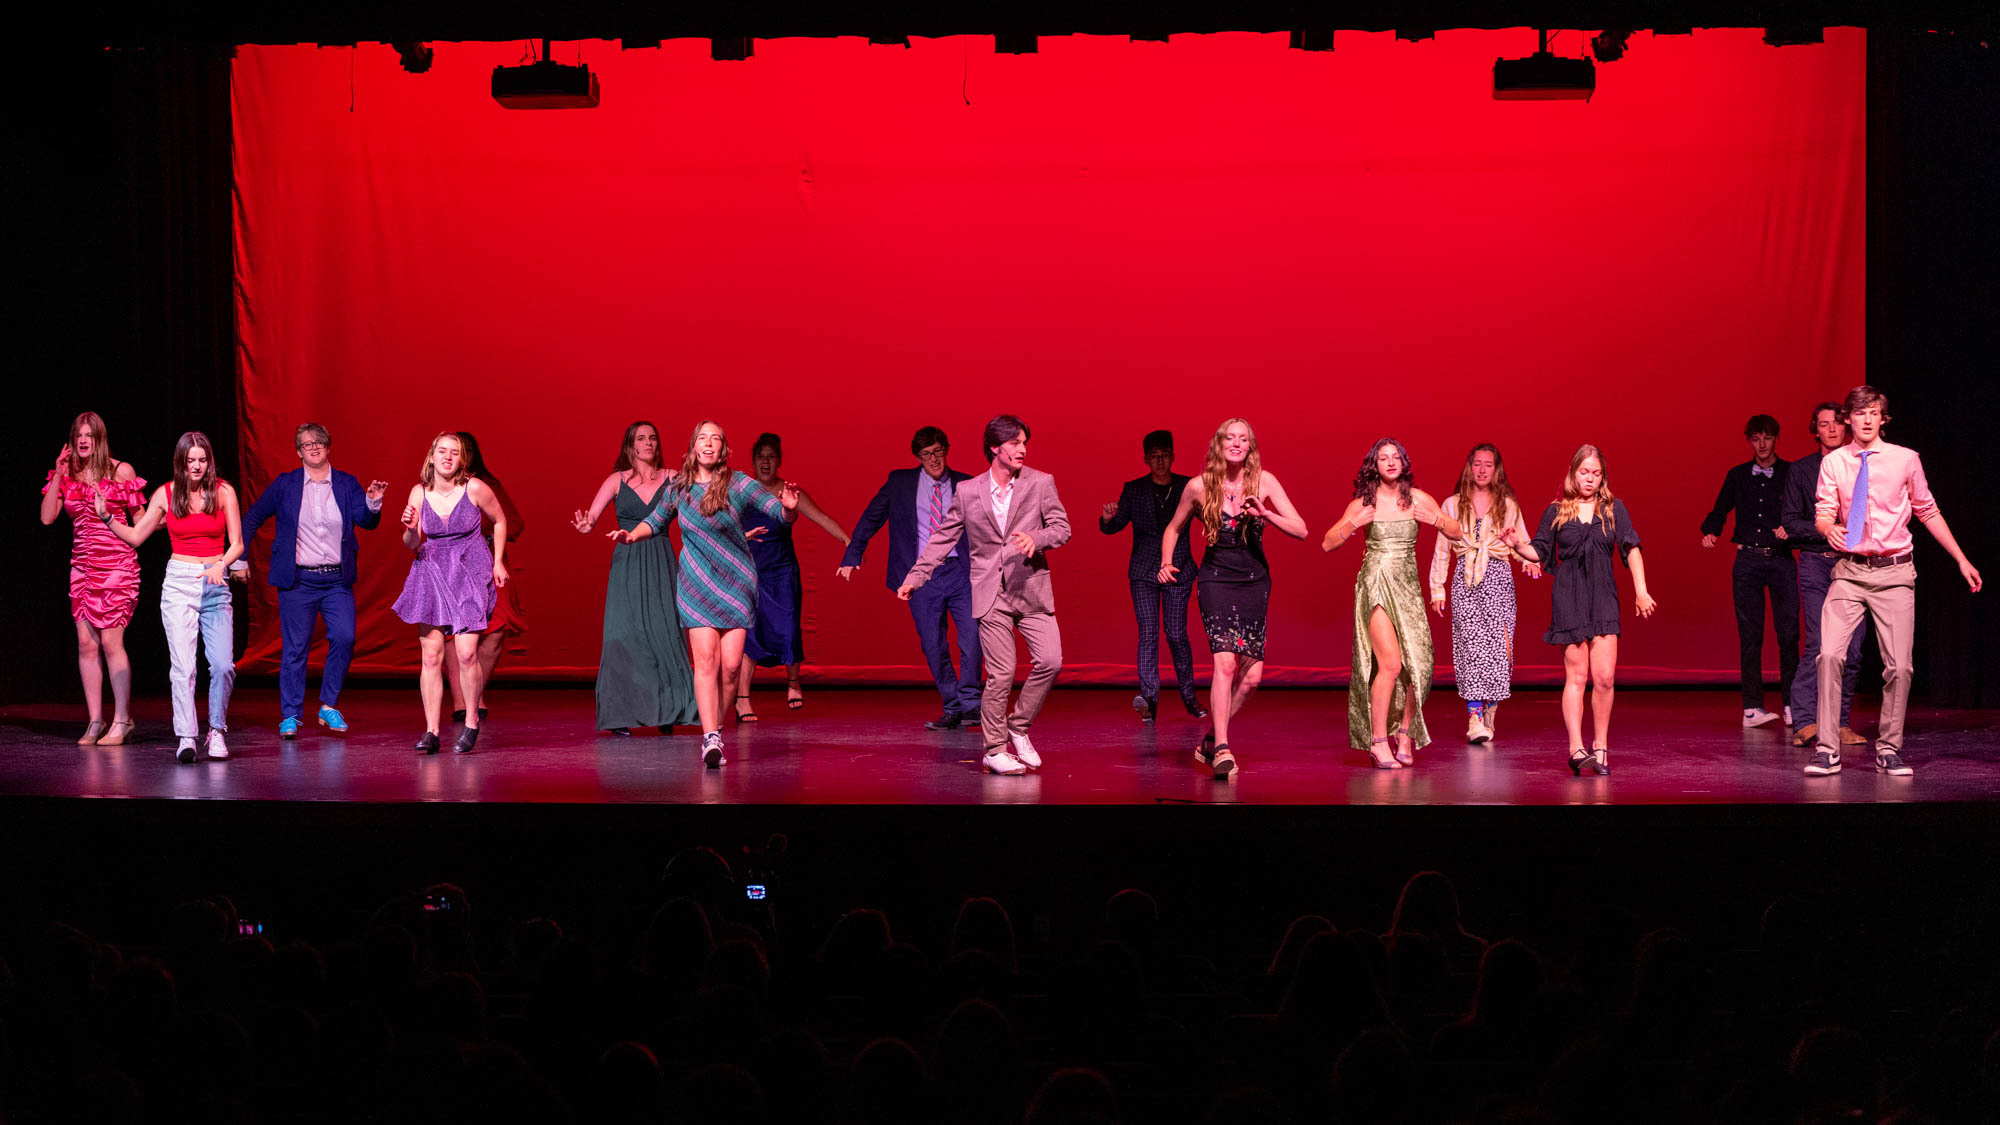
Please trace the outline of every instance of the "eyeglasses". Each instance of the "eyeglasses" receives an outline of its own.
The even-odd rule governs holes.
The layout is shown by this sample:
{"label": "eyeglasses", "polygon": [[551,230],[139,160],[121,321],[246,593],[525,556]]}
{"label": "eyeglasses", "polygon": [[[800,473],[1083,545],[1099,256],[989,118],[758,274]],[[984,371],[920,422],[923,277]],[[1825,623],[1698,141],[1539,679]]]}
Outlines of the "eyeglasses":
{"label": "eyeglasses", "polygon": [[948,454],[948,447],[934,447],[921,450],[916,455],[922,459],[942,459]]}
{"label": "eyeglasses", "polygon": [[327,443],[314,441],[301,444],[297,447],[299,452],[309,452],[322,450],[327,448]]}

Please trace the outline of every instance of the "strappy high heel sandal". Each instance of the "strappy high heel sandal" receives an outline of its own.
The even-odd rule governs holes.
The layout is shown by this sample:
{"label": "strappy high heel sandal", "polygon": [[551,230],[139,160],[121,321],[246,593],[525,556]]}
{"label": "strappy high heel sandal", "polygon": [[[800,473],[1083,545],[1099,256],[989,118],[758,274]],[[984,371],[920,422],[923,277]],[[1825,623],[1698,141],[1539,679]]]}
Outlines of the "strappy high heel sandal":
{"label": "strappy high heel sandal", "polygon": [[104,735],[98,738],[95,744],[101,746],[112,746],[123,745],[136,726],[136,722],[129,720],[114,720],[109,725]]}
{"label": "strappy high heel sandal", "polygon": [[1591,768],[1597,776],[1608,776],[1609,772],[1608,761],[1608,748],[1599,747],[1593,749],[1591,756],[1592,760]]}
{"label": "strappy high heel sandal", "polygon": [[759,717],[755,714],[754,709],[746,712],[744,708],[750,701],[749,693],[739,693],[735,699],[735,718],[737,722],[742,723],[759,721]]}
{"label": "strappy high heel sandal", "polygon": [[76,744],[82,746],[95,745],[106,731],[108,725],[106,721],[99,719],[93,719],[88,722],[85,731]]}
{"label": "strappy high heel sandal", "polygon": [[806,705],[803,697],[802,680],[797,677],[788,678],[787,687],[787,708],[794,711],[801,709]]}
{"label": "strappy high heel sandal", "polygon": [[1213,729],[1211,729],[1202,737],[1195,750],[1195,756],[1198,762],[1205,766],[1212,766],[1216,751],[1216,743]]}
{"label": "strappy high heel sandal", "polygon": [[1408,739],[1411,745],[1407,748],[1399,742],[1393,752],[1395,760],[1403,766],[1408,767],[1414,765],[1413,746],[1414,740],[1405,729],[1400,727],[1390,733],[1391,740]]}
{"label": "strappy high heel sandal", "polygon": [[1582,767],[1592,759],[1590,755],[1583,747],[1574,747],[1569,750],[1568,764],[1574,776],[1581,776]]}
{"label": "strappy high heel sandal", "polygon": [[1228,744],[1219,743],[1215,746],[1212,762],[1213,779],[1219,781],[1227,781],[1238,767]]}
{"label": "strappy high heel sandal", "polygon": [[1389,743],[1391,736],[1384,736],[1371,738],[1371,745],[1368,751],[1375,769],[1399,769],[1404,768],[1402,764],[1394,759],[1393,755],[1389,757],[1377,757],[1373,747]]}

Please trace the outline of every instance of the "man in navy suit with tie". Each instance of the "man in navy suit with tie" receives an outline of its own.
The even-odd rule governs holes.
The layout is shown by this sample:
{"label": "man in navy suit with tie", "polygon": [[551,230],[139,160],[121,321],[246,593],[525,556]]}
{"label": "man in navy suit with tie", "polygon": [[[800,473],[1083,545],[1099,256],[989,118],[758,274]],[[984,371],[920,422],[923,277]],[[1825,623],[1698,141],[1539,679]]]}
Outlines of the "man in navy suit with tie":
{"label": "man in navy suit with tie", "polygon": [[300,725],[304,703],[307,653],[315,620],[324,618],[328,645],[317,722],[335,733],[345,733],[349,726],[336,705],[353,652],[356,614],[353,590],[357,576],[357,528],[372,529],[378,525],[387,483],[376,479],[364,489],[354,475],[331,469],[329,431],[310,421],[295,430],[295,447],[302,467],[278,476],[242,517],[242,541],[250,544],[265,520],[276,519],[268,580],[278,591],[282,649],[279,670],[281,718],[278,730],[281,739],[294,739]]}
{"label": "man in navy suit with tie", "polygon": [[[889,530],[889,557],[884,583],[892,592],[899,589],[924,546],[951,508],[957,484],[971,477],[946,466],[949,442],[943,429],[925,425],[912,437],[911,448],[919,463],[917,467],[892,471],[855,525],[838,573],[845,580],[860,566],[869,539],[887,523]],[[913,592],[908,602],[923,650],[944,704],[941,716],[924,724],[931,730],[948,730],[979,723],[982,690],[979,630],[971,608],[970,545],[963,535],[957,548],[939,565],[927,584]],[[960,659],[956,673],[952,665],[946,621],[955,624]]]}
{"label": "man in navy suit with tie", "polygon": [[1143,722],[1155,718],[1159,691],[1158,640],[1163,625],[1176,673],[1177,686],[1188,714],[1200,718],[1206,714],[1196,695],[1191,647],[1187,631],[1187,615],[1195,568],[1187,536],[1177,540],[1173,563],[1180,573],[1173,583],[1163,585],[1157,581],[1162,535],[1178,505],[1190,477],[1172,472],[1174,445],[1170,430],[1152,430],[1141,441],[1149,474],[1124,483],[1118,502],[1103,504],[1099,527],[1104,534],[1116,534],[1130,524],[1134,534],[1127,574],[1138,625],[1137,668],[1141,693],[1132,701]]}

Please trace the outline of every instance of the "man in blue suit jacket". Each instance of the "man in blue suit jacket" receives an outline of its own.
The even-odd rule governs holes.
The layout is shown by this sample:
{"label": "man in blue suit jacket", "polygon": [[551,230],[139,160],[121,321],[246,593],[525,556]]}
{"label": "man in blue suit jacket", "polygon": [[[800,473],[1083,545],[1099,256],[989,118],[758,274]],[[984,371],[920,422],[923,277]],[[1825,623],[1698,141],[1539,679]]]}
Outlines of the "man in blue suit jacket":
{"label": "man in blue suit jacket", "polygon": [[364,489],[355,476],[330,467],[330,436],[324,427],[309,421],[295,430],[295,448],[303,465],[274,479],[242,518],[243,542],[249,544],[265,521],[276,518],[268,581],[278,590],[282,647],[279,674],[281,739],[296,737],[304,705],[307,654],[315,621],[324,618],[328,647],[320,695],[319,724],[338,734],[349,728],[336,703],[353,653],[356,613],[352,589],[357,578],[358,528],[373,529],[378,525],[387,483],[376,479]]}
{"label": "man in blue suit jacket", "polygon": [[1118,502],[1103,504],[1099,527],[1104,534],[1116,534],[1129,524],[1134,532],[1127,574],[1139,628],[1137,663],[1140,692],[1132,702],[1144,722],[1156,716],[1159,689],[1158,640],[1163,624],[1185,710],[1198,719],[1206,714],[1196,694],[1191,646],[1187,630],[1188,607],[1195,571],[1187,535],[1178,538],[1172,563],[1181,572],[1174,582],[1163,586],[1157,579],[1163,534],[1180,502],[1190,477],[1172,472],[1174,450],[1172,432],[1162,429],[1146,434],[1141,444],[1149,474],[1124,483]]}
{"label": "man in blue suit jacket", "polygon": [[[914,434],[910,447],[920,466],[893,471],[857,521],[838,573],[845,580],[860,566],[868,541],[886,523],[889,528],[889,559],[884,583],[892,592],[899,588],[923,548],[952,505],[957,483],[971,477],[946,466],[949,442],[943,429],[927,425]],[[943,715],[924,724],[931,730],[947,730],[979,722],[982,689],[980,635],[971,609],[970,545],[962,535],[958,547],[936,570],[929,583],[912,593],[909,605],[926,658],[943,701]],[[946,625],[948,619],[956,625],[960,662],[955,673],[952,665]]]}

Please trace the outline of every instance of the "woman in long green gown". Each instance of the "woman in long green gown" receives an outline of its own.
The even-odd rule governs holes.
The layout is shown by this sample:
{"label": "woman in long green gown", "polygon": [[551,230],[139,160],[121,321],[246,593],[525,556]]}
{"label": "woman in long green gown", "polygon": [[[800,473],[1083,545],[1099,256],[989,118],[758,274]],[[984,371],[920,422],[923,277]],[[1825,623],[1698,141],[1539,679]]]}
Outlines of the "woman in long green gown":
{"label": "woman in long green gown", "polygon": [[[1414,765],[1414,751],[1430,742],[1421,709],[1432,679],[1434,652],[1416,558],[1419,525],[1434,525],[1442,536],[1455,541],[1462,538],[1460,526],[1429,494],[1415,488],[1408,454],[1399,441],[1385,437],[1372,446],[1354,480],[1354,499],[1323,540],[1323,549],[1331,552],[1357,533],[1363,533],[1366,546],[1355,588],[1354,643],[1348,707],[1349,745],[1370,754],[1374,768],[1389,769]],[[1388,724],[1395,715],[1401,719],[1393,731]]]}
{"label": "woman in long green gown", "polygon": [[[633,727],[667,727],[698,722],[691,664],[676,603],[677,566],[670,539],[662,536],[615,547],[607,587],[600,666],[596,687],[596,729],[624,735]],[[607,505],[613,507],[620,529],[632,530],[653,511],[668,480],[660,459],[659,432],[652,423],[641,421],[629,426],[613,473],[605,479],[587,512],[578,510],[572,523],[580,533],[590,534]]]}

